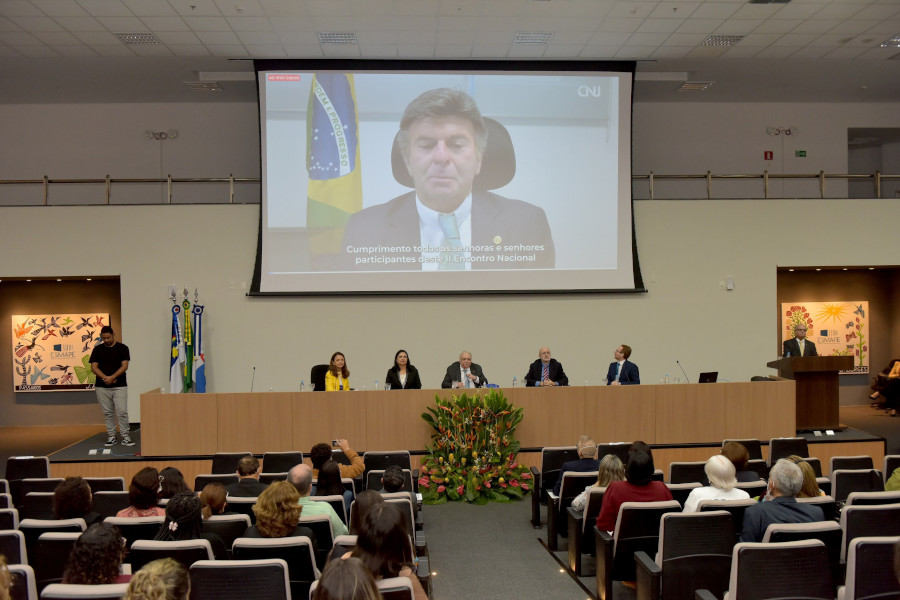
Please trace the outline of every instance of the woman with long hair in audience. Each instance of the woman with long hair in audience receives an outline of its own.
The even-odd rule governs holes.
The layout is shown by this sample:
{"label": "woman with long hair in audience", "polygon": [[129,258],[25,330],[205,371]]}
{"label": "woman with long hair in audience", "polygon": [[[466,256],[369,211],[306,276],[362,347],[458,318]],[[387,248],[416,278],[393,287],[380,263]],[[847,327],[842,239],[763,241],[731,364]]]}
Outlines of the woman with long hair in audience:
{"label": "woman with long hair in audience", "polygon": [[387,372],[385,379],[385,384],[390,385],[390,390],[399,389],[421,389],[422,385],[420,377],[416,368],[410,363],[408,353],[402,349],[395,354],[394,365]]}
{"label": "woman with long hair in audience", "polygon": [[356,496],[349,513],[349,531],[350,535],[358,535],[361,521],[363,517],[370,508],[375,505],[385,503],[384,497],[376,491],[372,490],[364,490]]}
{"label": "woman with long hair in audience", "polygon": [[427,596],[414,570],[415,562],[412,543],[406,520],[398,507],[393,504],[385,502],[370,507],[361,518],[358,533],[356,547],[344,557],[352,556],[360,559],[377,580],[394,577],[407,577],[411,580],[415,600],[427,600]]}
{"label": "woman with long hair in audience", "polygon": [[116,516],[129,518],[155,516],[165,516],[165,510],[157,505],[161,488],[161,481],[158,471],[152,467],[145,467],[134,475],[129,486],[129,496],[130,506],[118,512]]}
{"label": "woman with long hair in audience", "polygon": [[211,516],[225,514],[225,510],[227,506],[227,493],[224,486],[220,483],[210,483],[205,486],[200,494],[201,510],[203,519],[207,519]]}
{"label": "woman with long hair in audience", "polygon": [[335,352],[332,356],[329,365],[329,369],[325,376],[325,391],[343,391],[350,390],[350,385],[349,380],[350,372],[346,364],[346,360],[344,354],[340,352]]}
{"label": "woman with long hair in audience", "polygon": [[115,526],[104,523],[98,523],[90,526],[76,541],[69,556],[63,576],[62,582],[68,584],[97,585],[128,582],[131,576],[119,574],[125,553],[125,540]]}
{"label": "woman with long hair in audience", "polygon": [[572,501],[572,507],[577,511],[583,510],[589,494],[592,489],[597,488],[605,488],[612,482],[617,481],[621,481],[625,479],[624,466],[620,458],[613,454],[607,454],[601,459],[598,469],[598,478],[596,482],[589,486]]}
{"label": "woman with long hair in audience", "polygon": [[102,520],[102,516],[92,510],[92,493],[89,485],[82,477],[68,477],[54,489],[53,515],[57,519],[84,518],[87,527]]}
{"label": "woman with long hair in audience", "polygon": [[300,496],[294,485],[286,481],[276,481],[271,484],[261,493],[252,509],[256,517],[256,524],[248,529],[242,537],[259,538],[277,538],[299,536],[305,536],[311,539],[314,553],[317,549],[317,538],[310,528],[297,523],[303,509],[299,504]]}
{"label": "woman with long hair in audience", "polygon": [[160,499],[170,499],[175,495],[182,492],[192,491],[185,481],[183,475],[180,470],[174,467],[167,467],[159,472],[161,479],[161,484]]}
{"label": "woman with long hair in audience", "polygon": [[164,558],[150,562],[133,575],[128,587],[125,600],[187,600],[190,592],[190,577],[186,568],[179,562],[171,558]]}
{"label": "woman with long hair in audience", "polygon": [[803,482],[801,488],[796,497],[799,498],[809,498],[825,496],[825,492],[820,489],[817,482],[815,472],[812,466],[801,457],[797,455],[792,455],[787,458],[799,467],[803,475]]}
{"label": "woman with long hair in audience", "polygon": [[349,557],[343,560],[334,560],[329,562],[324,569],[311,600],[380,600],[382,597],[372,574],[359,558]]}
{"label": "woman with long hair in audience", "polygon": [[749,462],[749,453],[746,447],[742,444],[733,441],[729,441],[724,444],[721,451],[722,455],[729,459],[735,467],[735,475],[737,482],[744,483],[756,482],[761,479],[759,474],[755,471],[746,469]]}
{"label": "woman with long hair in audience", "polygon": [[226,550],[223,540],[216,533],[202,533],[202,516],[200,499],[192,492],[181,492],[170,499],[165,510],[165,519],[154,539],[160,541],[171,541],[205,539],[209,542],[215,558],[223,560],[226,556]]}
{"label": "woman with long hair in audience", "polygon": [[315,496],[325,496],[338,495],[343,497],[345,508],[348,513],[353,500],[353,493],[349,490],[345,489],[341,480],[340,466],[334,461],[329,459],[319,468]]}
{"label": "woman with long hair in audience", "polygon": [[620,505],[625,502],[645,502],[673,500],[671,493],[663,482],[652,480],[655,469],[650,448],[645,442],[633,442],[628,454],[625,470],[625,480],[613,482],[608,485],[604,497],[600,513],[597,518],[596,525],[601,531],[614,531]]}
{"label": "woman with long hair in audience", "polygon": [[698,505],[700,501],[706,499],[729,500],[748,499],[749,495],[746,491],[735,487],[737,483],[734,464],[726,457],[720,454],[709,458],[705,465],[704,470],[710,485],[693,489],[684,504],[683,512],[695,512],[699,510]]}

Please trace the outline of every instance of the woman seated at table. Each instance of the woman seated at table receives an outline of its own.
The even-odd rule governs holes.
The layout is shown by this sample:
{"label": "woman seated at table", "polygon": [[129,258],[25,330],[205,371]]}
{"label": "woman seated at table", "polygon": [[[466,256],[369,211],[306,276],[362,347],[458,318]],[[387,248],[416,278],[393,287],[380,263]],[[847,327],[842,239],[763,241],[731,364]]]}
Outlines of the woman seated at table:
{"label": "woman seated at table", "polygon": [[325,391],[343,391],[350,390],[349,378],[350,374],[349,370],[346,365],[346,361],[344,355],[340,352],[335,352],[331,358],[328,371],[325,376]]}
{"label": "woman seated at table", "polygon": [[390,386],[390,389],[422,389],[422,384],[417,369],[409,363],[408,353],[402,349],[396,353],[394,361],[394,366],[388,370],[385,379],[385,384]]}

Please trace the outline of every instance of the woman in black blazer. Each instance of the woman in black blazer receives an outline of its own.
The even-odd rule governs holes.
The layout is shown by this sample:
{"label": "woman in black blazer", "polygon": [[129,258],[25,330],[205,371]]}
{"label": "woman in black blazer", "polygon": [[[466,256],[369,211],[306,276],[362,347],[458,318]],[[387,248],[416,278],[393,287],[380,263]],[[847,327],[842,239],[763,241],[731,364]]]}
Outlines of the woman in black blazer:
{"label": "woman in black blazer", "polygon": [[390,385],[390,389],[422,389],[422,384],[417,369],[409,363],[408,353],[401,349],[396,353],[393,367],[388,370],[385,379],[385,383]]}

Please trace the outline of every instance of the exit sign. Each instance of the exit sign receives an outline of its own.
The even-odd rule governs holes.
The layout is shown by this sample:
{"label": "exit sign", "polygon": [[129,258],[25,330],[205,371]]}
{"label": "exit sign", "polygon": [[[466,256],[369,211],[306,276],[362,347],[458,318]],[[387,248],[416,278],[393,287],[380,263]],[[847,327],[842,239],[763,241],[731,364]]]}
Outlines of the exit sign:
{"label": "exit sign", "polygon": [[804,150],[796,150],[795,153],[795,157],[805,157],[807,156],[807,152]]}

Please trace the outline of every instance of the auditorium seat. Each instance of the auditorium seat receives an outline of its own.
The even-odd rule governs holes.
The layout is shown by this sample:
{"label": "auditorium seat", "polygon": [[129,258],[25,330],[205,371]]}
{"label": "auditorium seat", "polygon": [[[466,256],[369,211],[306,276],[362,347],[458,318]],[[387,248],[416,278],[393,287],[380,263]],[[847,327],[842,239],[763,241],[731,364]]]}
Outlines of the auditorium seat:
{"label": "auditorium seat", "polygon": [[841,558],[842,562],[846,562],[848,549],[851,542],[858,537],[883,536],[895,536],[900,535],[900,503],[891,505],[845,506],[841,512],[840,522],[843,532],[842,551]]}
{"label": "auditorium seat", "polygon": [[[733,549],[727,596],[729,600],[764,600],[774,598],[803,598],[809,600],[833,600],[834,592],[826,547],[820,540],[807,540],[795,542],[773,543],[739,543]],[[712,600],[717,597],[705,588],[695,591],[696,600]]]}
{"label": "auditorium seat", "polygon": [[130,518],[120,517],[106,517],[103,522],[116,526],[126,541],[126,548],[130,549],[135,541],[142,540],[153,540],[159,531],[164,521],[164,517],[160,516]]}
{"label": "auditorium seat", "polygon": [[327,562],[335,558],[340,558],[346,553],[352,551],[356,545],[357,541],[357,535],[351,535],[339,535],[335,537],[332,550],[326,562]]}
{"label": "auditorium seat", "polygon": [[[343,495],[329,495],[321,496],[318,495],[314,496],[310,496],[310,500],[318,502],[324,502],[330,504],[335,512],[345,525],[347,525],[349,520],[346,511],[346,504],[345,506]],[[407,498],[408,500],[408,493],[405,493]]]}
{"label": "auditorium seat", "polygon": [[846,501],[846,506],[876,505],[891,504],[896,504],[900,503],[900,491],[874,491],[872,492],[851,492]]}
{"label": "auditorium seat", "polygon": [[215,482],[227,487],[229,485],[238,483],[240,479],[234,470],[232,472],[227,473],[199,474],[195,476],[193,490],[195,492],[201,492],[205,486]]}
{"label": "auditorium seat", "polygon": [[72,549],[81,534],[76,532],[48,532],[40,535],[36,544],[36,551],[30,563],[34,569],[37,589],[39,594],[48,585],[54,583],[61,583],[68,559]]}
{"label": "auditorium seat", "polygon": [[301,599],[308,598],[309,590],[311,583],[319,578],[320,573],[316,565],[316,560],[310,539],[305,536],[293,536],[281,538],[240,538],[235,541],[232,549],[235,560],[283,559],[287,565],[292,598]]}
{"label": "auditorium seat", "polygon": [[634,581],[636,576],[634,553],[640,551],[653,553],[657,550],[661,518],[663,514],[671,512],[681,512],[681,506],[673,500],[656,502],[625,502],[620,505],[615,530],[611,536],[609,532],[599,530],[595,525],[593,529],[595,537],[596,551],[596,573],[597,597],[602,600],[612,600],[612,591],[613,581]]}
{"label": "auditorium seat", "polygon": [[299,451],[287,451],[283,452],[265,452],[262,461],[262,469],[268,473],[285,473],[298,464],[303,463],[303,453]]}
{"label": "auditorium seat", "polygon": [[316,538],[316,563],[319,569],[323,568],[328,555],[333,547],[334,533],[332,529],[330,517],[327,515],[317,515],[303,516],[302,513],[299,519],[299,524],[312,530]]}
{"label": "auditorium seat", "polygon": [[701,588],[707,589],[716,594],[723,594],[728,585],[734,542],[732,516],[727,510],[689,513],[668,513],[661,516],[658,549],[650,554],[642,550],[635,553],[637,598],[644,600],[692,600],[696,589]]}
{"label": "auditorium seat", "polygon": [[900,467],[900,455],[886,455],[884,458],[882,472],[885,485],[890,478],[895,470]]}
{"label": "auditorium seat", "polygon": [[102,518],[113,517],[120,511],[130,506],[130,499],[127,491],[99,491],[93,494],[92,501],[92,507],[93,511],[101,515]]}
{"label": "auditorium seat", "polygon": [[735,442],[741,444],[747,449],[749,456],[749,460],[761,460],[763,459],[760,440],[753,438],[735,439],[724,439],[722,442],[722,446],[729,442]]}
{"label": "auditorium seat", "polygon": [[32,567],[27,564],[19,563],[8,564],[8,568],[12,585],[9,594],[10,600],[38,600],[35,577]]}
{"label": "auditorium seat", "polygon": [[697,482],[692,482],[688,483],[665,483],[670,492],[674,500],[678,502],[683,508],[685,505],[687,499],[694,489],[702,487],[701,483]]}
{"label": "auditorium seat", "polygon": [[769,472],[769,467],[765,460],[759,459],[752,459],[747,462],[746,470],[756,472],[762,480],[768,480]]}
{"label": "auditorium seat", "polygon": [[0,530],[18,529],[20,519],[19,518],[19,511],[14,508],[5,508],[0,510]]}
{"label": "auditorium seat", "polygon": [[577,451],[575,446],[566,446],[564,447],[543,447],[541,453],[541,458],[539,466],[530,468],[532,473],[534,486],[532,496],[532,512],[531,522],[534,528],[541,527],[540,510],[540,504],[547,504],[547,491],[553,491],[563,463],[578,459]]}
{"label": "auditorium seat", "polygon": [[555,495],[551,489],[547,494],[547,547],[551,550],[556,550],[558,546],[558,535],[568,535],[567,526],[567,510],[573,501],[584,489],[597,481],[598,472],[579,472],[567,471],[562,477],[559,496]]}
{"label": "auditorium seat", "polygon": [[851,492],[859,492],[884,491],[884,484],[882,475],[880,471],[873,469],[855,469],[851,470],[841,470],[833,471],[830,476],[831,484],[831,494],[834,498],[836,502],[845,502]]}
{"label": "auditorium seat", "polygon": [[385,501],[397,504],[406,519],[407,526],[410,536],[413,537],[415,550],[417,555],[424,555],[427,551],[427,544],[424,533],[417,522],[413,499],[408,492],[397,492],[393,493],[386,493],[382,495]]}
{"label": "auditorium seat", "polygon": [[[407,577],[396,577],[377,580],[375,581],[379,591],[379,597],[384,600],[414,600],[414,593],[411,580]],[[318,585],[318,580],[311,583],[309,598],[312,598]]]}
{"label": "auditorium seat", "polygon": [[21,480],[27,478],[46,478],[50,476],[49,463],[49,459],[45,456],[41,456],[37,457],[33,456],[12,456],[7,459],[6,464],[5,479],[10,483],[14,480]]}
{"label": "auditorium seat", "polygon": [[741,489],[747,492],[751,498],[761,497],[766,494],[767,486],[767,482],[763,480],[753,482],[738,482],[735,486],[736,488]]}
{"label": "auditorium seat", "polygon": [[24,534],[27,554],[33,563],[38,539],[42,533],[51,532],[76,532],[80,533],[86,531],[86,524],[83,518],[72,518],[74,519],[53,520],[23,519],[19,524],[19,529]]}
{"label": "auditorium seat", "polygon": [[188,568],[198,560],[214,560],[213,552],[209,541],[205,539],[195,539],[191,540],[166,541],[148,540],[136,540],[132,546],[126,560],[130,561],[132,572],[136,572],[150,561],[162,558],[172,558]]}
{"label": "auditorium seat", "polygon": [[698,512],[705,512],[725,510],[732,515],[732,522],[734,529],[735,536],[734,541],[737,542],[742,534],[744,513],[749,506],[755,505],[758,502],[752,498],[747,499],[727,500],[706,499],[702,500],[698,503]]}
{"label": "auditorium seat", "polygon": [[9,483],[7,479],[5,478],[0,478],[0,493],[7,494],[11,493],[10,492]]}
{"label": "auditorium seat", "polygon": [[224,515],[213,515],[207,518],[202,521],[201,529],[202,533],[213,533],[219,536],[223,541],[230,557],[231,549],[234,540],[244,535],[251,524],[249,516],[242,514],[226,514]]}
{"label": "auditorium seat", "polygon": [[102,491],[126,491],[125,482],[124,477],[85,477],[84,479],[88,484],[91,489],[92,494]]}
{"label": "auditorium seat", "polygon": [[[366,477],[366,485],[365,489],[375,491],[379,491],[383,489],[382,479],[384,473],[384,469],[367,470]],[[414,491],[415,488],[412,471],[408,468],[402,468],[403,473],[404,483],[401,490],[406,491]]]}
{"label": "auditorium seat", "polygon": [[288,472],[276,472],[272,473],[264,472],[260,474],[259,481],[264,484],[269,485],[274,482],[279,481],[283,481],[287,480]]}
{"label": "auditorium seat", "polygon": [[769,456],[767,462],[770,467],[779,459],[794,455],[804,458],[809,456],[807,439],[800,437],[792,437],[790,438],[772,438],[769,443]]}
{"label": "auditorium seat", "polygon": [[[373,470],[385,470],[390,466],[394,465],[398,466],[402,469],[412,471],[409,450],[398,450],[396,451],[372,451],[364,452],[362,457],[365,464],[363,476],[363,480],[368,483],[368,473]],[[414,487],[411,491],[415,491]]]}
{"label": "auditorium seat", "polygon": [[211,474],[235,474],[237,470],[237,465],[239,460],[244,457],[253,454],[249,452],[216,452],[213,456],[211,470]]}
{"label": "auditorium seat", "polygon": [[0,554],[7,558],[8,563],[28,563],[28,557],[25,544],[25,538],[23,533],[17,529],[8,529],[0,528]]}
{"label": "auditorium seat", "polygon": [[65,480],[61,478],[26,478],[15,482],[17,485],[13,488],[17,490],[18,497],[14,492],[13,499],[17,507],[21,507],[25,501],[25,497],[28,493],[35,492],[53,492],[58,485]]}
{"label": "auditorium seat", "polygon": [[253,505],[257,502],[257,497],[227,497],[227,503],[228,509],[239,514],[247,515],[251,519],[251,524],[255,524],[256,520],[256,516],[252,509]]}
{"label": "auditorium seat", "polygon": [[872,457],[867,455],[857,455],[853,456],[833,456],[830,461],[830,473],[839,470],[847,470],[874,469],[874,463]]}
{"label": "auditorium seat", "polygon": [[22,505],[19,510],[20,515],[22,519],[51,519],[55,518],[54,511],[54,500],[55,494],[52,492],[28,492],[25,496]]}
{"label": "auditorium seat", "polygon": [[887,536],[883,537],[858,537],[851,542],[847,558],[845,585],[838,588],[837,600],[883,600],[900,597],[900,584],[894,568],[894,549],[900,541],[900,536]]}
{"label": "auditorium seat", "polygon": [[807,523],[773,523],[767,527],[762,542],[767,543],[787,542],[814,539],[821,541],[826,546],[829,562],[831,569],[832,581],[839,584],[843,578],[841,572],[841,552],[843,532],[839,524],[833,520]]}
{"label": "auditorium seat", "polygon": [[14,508],[14,503],[13,503],[11,494],[7,493],[0,493],[0,509],[5,509]]}
{"label": "auditorium seat", "polygon": [[838,507],[833,497],[829,495],[806,498],[796,498],[797,502],[813,504],[821,508],[824,516],[824,520],[837,522],[839,515]]}
{"label": "auditorium seat", "polygon": [[690,483],[697,482],[704,486],[709,484],[705,472],[705,467],[706,461],[702,461],[682,462],[674,461],[669,464],[669,469],[668,482],[674,484]]}
{"label": "auditorium seat", "polygon": [[583,555],[595,555],[595,541],[592,529],[601,510],[603,497],[607,487],[592,487],[586,499],[584,508],[580,511],[569,505],[567,511],[568,541],[568,551],[569,569],[578,576],[590,576],[595,574],[594,568],[587,569],[583,562]]}
{"label": "auditorium seat", "polygon": [[291,600],[287,563],[280,558],[255,560],[200,560],[193,563],[190,568],[191,586],[190,600],[221,600],[225,598],[245,599],[256,598],[271,600]]}
{"label": "auditorium seat", "polygon": [[72,599],[93,600],[116,600],[125,598],[129,584],[125,583],[115,584],[86,585],[72,584],[62,584],[58,583],[49,585],[42,591],[40,596],[41,600],[68,600]]}

